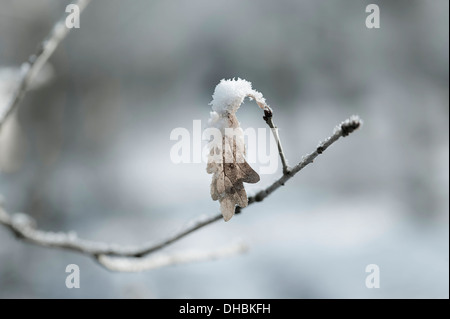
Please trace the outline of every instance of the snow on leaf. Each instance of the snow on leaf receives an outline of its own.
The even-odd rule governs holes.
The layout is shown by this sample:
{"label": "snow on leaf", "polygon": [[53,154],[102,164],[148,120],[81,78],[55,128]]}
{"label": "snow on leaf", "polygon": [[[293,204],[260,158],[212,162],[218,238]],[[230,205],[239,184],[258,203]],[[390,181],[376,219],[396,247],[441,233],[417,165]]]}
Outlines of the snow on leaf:
{"label": "snow on leaf", "polygon": [[210,141],[210,154],[208,160],[207,173],[213,174],[211,185],[211,199],[220,201],[221,212],[225,221],[230,220],[234,214],[236,205],[243,207],[248,206],[248,198],[243,183],[256,183],[260,180],[259,176],[245,160],[245,152],[246,154],[243,132],[235,114],[238,109],[246,97],[254,99],[260,108],[264,109],[268,108],[261,93],[252,89],[251,83],[245,80],[239,78],[237,79],[223,80],[216,86],[211,105],[213,110],[209,122],[212,126],[220,130],[222,139]]}

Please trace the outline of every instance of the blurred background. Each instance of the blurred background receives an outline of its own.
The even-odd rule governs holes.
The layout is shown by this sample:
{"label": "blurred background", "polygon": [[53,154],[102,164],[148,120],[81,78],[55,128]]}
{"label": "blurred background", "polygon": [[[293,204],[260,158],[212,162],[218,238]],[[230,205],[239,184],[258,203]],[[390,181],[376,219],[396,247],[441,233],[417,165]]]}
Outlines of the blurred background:
{"label": "blurred background", "polygon": [[[449,117],[449,30],[448,1],[376,1],[380,9],[380,30],[365,27],[367,1],[346,0],[262,1],[144,1],[95,0],[81,14],[81,28],[73,30],[56,51],[16,113],[9,119],[0,136],[0,190],[8,211],[29,213],[43,230],[76,231],[81,238],[126,244],[162,239],[200,215],[218,213],[219,203],[211,201],[205,164],[174,164],[170,159],[170,132],[179,126],[192,130],[192,121],[199,118],[206,128],[213,89],[222,78],[240,77],[251,81],[255,89],[262,92],[273,109],[288,159],[294,165],[333,131],[334,126],[355,113],[365,121],[362,129],[332,146],[318,159],[263,202],[251,206],[227,223],[220,221],[193,234],[165,250],[176,251],[188,249],[209,250],[242,240],[250,247],[247,253],[219,260],[175,266],[134,274],[108,272],[86,256],[66,251],[37,247],[19,241],[5,228],[0,226],[0,298],[449,298]],[[64,13],[68,1],[44,0],[0,0],[0,114],[12,94],[19,68]],[[242,127],[266,127],[256,103],[247,101],[237,113]],[[81,289],[66,289],[65,269],[68,264],[80,265]],[[365,285],[367,264],[377,264],[380,269],[380,289],[368,289]],[[263,175],[260,183],[246,186],[250,195],[274,181],[281,173],[281,166],[276,175]]]}

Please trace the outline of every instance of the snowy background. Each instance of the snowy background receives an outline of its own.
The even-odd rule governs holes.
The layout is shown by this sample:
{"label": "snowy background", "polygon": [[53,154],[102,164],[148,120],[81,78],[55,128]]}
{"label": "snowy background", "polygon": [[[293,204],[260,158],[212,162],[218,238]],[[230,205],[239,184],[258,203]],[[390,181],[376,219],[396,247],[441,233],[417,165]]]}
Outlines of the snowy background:
{"label": "snowy background", "polygon": [[[449,128],[448,1],[376,1],[381,10],[381,29],[365,28],[367,1],[348,0],[266,1],[145,1],[94,0],[81,16],[81,28],[72,32],[55,53],[44,76],[52,79],[29,93],[9,125],[8,136],[0,136],[0,190],[9,211],[30,213],[44,230],[74,230],[82,238],[128,244],[163,238],[199,215],[217,213],[219,205],[208,196],[211,176],[206,174],[204,164],[173,164],[170,159],[170,132],[177,127],[192,128],[192,120],[199,119],[206,125],[213,88],[223,78],[240,77],[251,81],[273,107],[288,158],[293,165],[331,133],[335,125],[355,113],[365,120],[362,129],[337,143],[282,188],[260,203],[251,206],[229,222],[216,222],[170,247],[169,251],[189,249],[209,250],[239,241],[249,245],[248,253],[221,260],[174,266],[133,275],[107,272],[92,260],[76,253],[33,246],[16,240],[7,229],[0,227],[0,298],[438,298],[449,298]],[[0,0],[0,109],[8,98],[15,68],[26,60],[60,17],[69,1],[49,0]],[[237,113],[242,127],[265,127],[259,108],[247,101]],[[81,267],[81,289],[65,288],[65,266],[74,263]],[[381,272],[380,289],[365,288],[365,266],[377,263]],[[261,183],[247,187],[249,195],[270,183],[282,173],[262,177]]]}

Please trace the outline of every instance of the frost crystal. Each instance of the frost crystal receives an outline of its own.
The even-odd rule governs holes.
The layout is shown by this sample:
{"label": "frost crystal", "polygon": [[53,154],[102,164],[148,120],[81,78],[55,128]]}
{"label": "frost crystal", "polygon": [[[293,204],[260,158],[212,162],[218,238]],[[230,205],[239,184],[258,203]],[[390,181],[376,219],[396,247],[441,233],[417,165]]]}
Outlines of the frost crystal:
{"label": "frost crystal", "polygon": [[352,115],[350,118],[344,121],[339,125],[335,128],[334,133],[337,133],[338,131],[342,131],[342,136],[346,136],[350,133],[359,128],[363,123],[361,119],[356,115]]}
{"label": "frost crystal", "polygon": [[255,99],[258,105],[262,108],[266,105],[265,100],[263,96],[260,92],[253,90],[251,82],[239,78],[237,79],[230,79],[228,80],[222,79],[215,89],[212,102],[210,104],[213,110],[214,111],[220,114],[226,112],[235,113],[240,106],[243,102],[246,97],[249,97],[251,99]]}

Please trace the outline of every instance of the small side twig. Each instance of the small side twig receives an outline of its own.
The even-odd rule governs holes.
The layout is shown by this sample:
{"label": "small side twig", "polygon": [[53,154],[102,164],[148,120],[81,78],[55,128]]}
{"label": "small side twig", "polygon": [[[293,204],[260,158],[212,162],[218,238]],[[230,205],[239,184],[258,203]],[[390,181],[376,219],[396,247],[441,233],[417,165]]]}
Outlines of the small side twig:
{"label": "small side twig", "polygon": [[271,185],[265,189],[259,192],[255,195],[248,198],[249,205],[254,202],[260,202],[281,186],[282,186],[290,179],[301,170],[309,164],[313,163],[314,159],[321,154],[330,146],[340,138],[347,136],[354,131],[359,128],[362,124],[362,120],[357,116],[353,116],[343,122],[334,129],[334,134],[321,143],[316,147],[315,151],[303,157],[302,160],[285,174],[284,174],[276,181]]}
{"label": "small side twig", "polygon": [[273,111],[267,105],[264,110],[264,114],[263,118],[272,131],[272,133],[277,144],[277,146],[280,158],[282,164],[283,174],[288,174],[290,169],[289,168],[287,164],[287,162],[282,146],[278,131],[278,129],[274,124],[272,119],[273,115]]}

